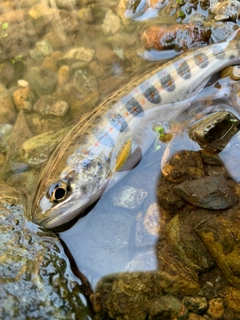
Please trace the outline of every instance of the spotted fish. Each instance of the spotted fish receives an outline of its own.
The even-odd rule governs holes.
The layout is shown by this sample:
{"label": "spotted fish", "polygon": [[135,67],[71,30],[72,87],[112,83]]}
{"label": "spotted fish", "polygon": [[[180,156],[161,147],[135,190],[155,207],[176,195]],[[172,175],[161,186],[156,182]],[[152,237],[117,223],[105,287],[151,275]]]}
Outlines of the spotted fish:
{"label": "spotted fish", "polygon": [[[32,207],[33,221],[47,228],[53,228],[68,222],[97,200],[102,195],[115,171],[125,161],[125,157],[119,158],[122,149],[129,158],[129,149],[131,145],[131,155],[135,153],[132,163],[133,167],[152,142],[146,133],[145,128],[151,119],[159,119],[159,121],[169,121],[177,112],[187,107],[186,100],[194,96],[204,87],[210,76],[227,66],[235,64],[240,62],[240,32],[235,32],[231,39],[222,43],[209,45],[181,55],[145,75],[140,76],[127,84],[102,103],[90,119],[84,123],[80,122],[71,130],[56,149],[40,176]],[[138,118],[138,123],[133,121]]]}

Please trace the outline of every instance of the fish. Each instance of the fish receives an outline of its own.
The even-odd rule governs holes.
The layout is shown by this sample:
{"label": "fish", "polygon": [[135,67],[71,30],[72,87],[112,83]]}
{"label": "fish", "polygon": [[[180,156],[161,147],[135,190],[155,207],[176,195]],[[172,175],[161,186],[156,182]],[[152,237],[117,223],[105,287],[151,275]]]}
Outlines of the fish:
{"label": "fish", "polygon": [[128,163],[126,171],[134,167],[156,138],[156,132],[148,127],[155,121],[162,123],[169,121],[177,114],[188,108],[192,100],[204,87],[211,76],[227,66],[236,64],[240,62],[240,31],[237,30],[227,41],[212,44],[184,53],[144,74],[138,76],[115,92],[99,106],[93,114],[83,121],[79,121],[69,132],[60,143],[41,172],[32,204],[32,217],[34,222],[48,229],[60,226],[70,221],[99,199],[107,188],[111,179],[117,180],[118,172]]}

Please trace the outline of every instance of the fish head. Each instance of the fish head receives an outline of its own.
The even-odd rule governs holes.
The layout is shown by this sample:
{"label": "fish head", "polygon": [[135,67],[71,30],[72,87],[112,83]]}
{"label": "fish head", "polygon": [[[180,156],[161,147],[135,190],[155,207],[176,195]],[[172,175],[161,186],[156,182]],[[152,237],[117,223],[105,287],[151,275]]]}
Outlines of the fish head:
{"label": "fish head", "polygon": [[32,213],[33,221],[38,224],[43,226],[48,229],[57,227],[68,222],[84,211],[87,207],[99,199],[106,188],[108,183],[109,170],[101,157],[95,157],[81,155],[69,160],[67,164],[59,175],[55,176],[51,173],[48,177],[48,170],[43,170],[39,180],[36,193],[33,200]]}

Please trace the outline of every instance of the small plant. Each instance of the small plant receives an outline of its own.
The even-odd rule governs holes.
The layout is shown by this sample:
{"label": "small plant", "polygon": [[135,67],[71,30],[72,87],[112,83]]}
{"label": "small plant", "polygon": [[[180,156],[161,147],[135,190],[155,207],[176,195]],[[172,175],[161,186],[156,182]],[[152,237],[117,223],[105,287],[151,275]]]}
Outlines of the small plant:
{"label": "small plant", "polygon": [[157,138],[156,138],[154,146],[155,146],[155,151],[162,149],[160,148],[162,147],[158,144],[159,140],[160,140],[165,137],[165,132],[164,127],[160,126],[157,126],[155,129],[155,130],[157,134]]}
{"label": "small plant", "polygon": [[14,57],[15,58],[10,59],[12,63],[13,64],[14,64],[18,61],[20,61],[25,64],[26,64],[25,61],[23,61],[22,57],[23,59],[23,55],[20,54]]}

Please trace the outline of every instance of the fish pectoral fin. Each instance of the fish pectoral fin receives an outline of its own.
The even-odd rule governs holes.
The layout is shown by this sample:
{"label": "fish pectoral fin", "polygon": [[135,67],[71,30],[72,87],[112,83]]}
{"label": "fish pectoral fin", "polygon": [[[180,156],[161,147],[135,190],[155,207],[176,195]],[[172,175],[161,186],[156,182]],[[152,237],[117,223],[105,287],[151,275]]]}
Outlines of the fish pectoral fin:
{"label": "fish pectoral fin", "polygon": [[142,156],[142,152],[140,147],[135,144],[132,138],[129,138],[121,147],[116,155],[116,159],[115,164],[113,171],[117,171],[118,172],[131,170],[140,160]]}

